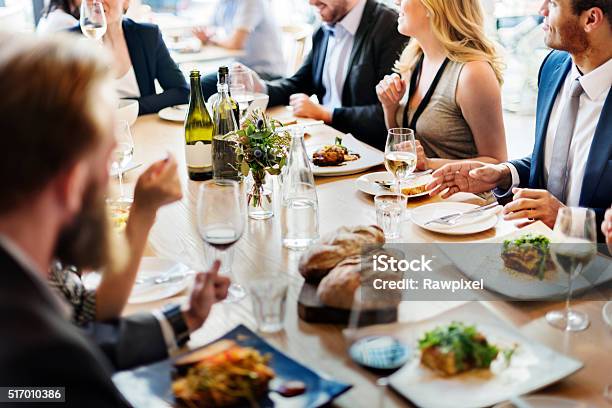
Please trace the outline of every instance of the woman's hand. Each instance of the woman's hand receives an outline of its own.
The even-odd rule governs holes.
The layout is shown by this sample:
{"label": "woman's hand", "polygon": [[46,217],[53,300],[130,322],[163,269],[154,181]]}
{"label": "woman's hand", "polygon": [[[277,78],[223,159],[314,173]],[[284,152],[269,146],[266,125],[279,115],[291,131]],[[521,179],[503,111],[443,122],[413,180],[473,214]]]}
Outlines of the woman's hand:
{"label": "woman's hand", "polygon": [[204,27],[195,27],[192,31],[193,35],[199,39],[203,45],[205,45],[209,43],[214,34],[214,31],[208,28]]}
{"label": "woman's hand", "polygon": [[[415,140],[415,148],[417,159],[416,170],[422,171],[428,169],[429,167],[428,159],[425,154],[424,149],[419,140]],[[397,147],[401,150],[407,151],[412,150],[412,142],[405,141],[407,142],[400,143]]]}
{"label": "woman's hand", "polygon": [[134,193],[134,204],[131,212],[139,212],[149,215],[154,216],[158,209],[163,206],[182,199],[182,191],[177,170],[177,163],[173,156],[169,156],[168,158],[154,163],[138,178]]}
{"label": "woman's hand", "polygon": [[406,85],[404,80],[396,73],[385,76],[376,87],[377,96],[381,104],[385,110],[397,109],[401,100],[405,94],[406,90]]}

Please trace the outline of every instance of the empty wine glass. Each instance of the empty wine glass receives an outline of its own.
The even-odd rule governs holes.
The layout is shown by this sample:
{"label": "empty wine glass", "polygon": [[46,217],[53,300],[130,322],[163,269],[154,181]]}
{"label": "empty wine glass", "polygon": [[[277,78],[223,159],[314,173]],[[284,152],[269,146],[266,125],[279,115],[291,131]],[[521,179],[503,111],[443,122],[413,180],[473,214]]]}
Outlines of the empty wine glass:
{"label": "empty wine glass", "polygon": [[127,166],[133,157],[134,149],[134,144],[128,121],[119,120],[116,124],[115,130],[116,144],[112,154],[111,165],[113,172],[117,174],[119,180],[120,196],[119,200],[125,200],[123,181],[123,174]]}
{"label": "empty wine glass", "polygon": [[105,33],[107,28],[107,24],[102,2],[98,0],[83,0],[81,4],[80,13],[80,26],[81,30],[86,37],[96,40],[100,40]]}
{"label": "empty wine glass", "polygon": [[559,210],[554,228],[555,236],[554,242],[550,245],[552,257],[557,267],[568,275],[568,290],[564,310],[551,311],[546,314],[546,320],[553,326],[566,331],[578,331],[585,330],[589,324],[589,319],[587,313],[571,310],[570,305],[574,279],[583,273],[597,253],[596,242],[597,234],[594,210],[589,209],[566,207]]}
{"label": "empty wine glass", "polygon": [[[221,261],[221,273],[231,277],[231,267],[233,255],[232,246],[239,240],[243,233],[245,222],[245,215],[240,197],[240,190],[239,185],[235,180],[219,179],[206,181],[200,186],[197,203],[197,224],[199,233],[207,247],[207,262],[211,265],[217,259]],[[246,293],[244,288],[232,279],[226,302],[234,302],[243,298]]]}
{"label": "empty wine glass", "polygon": [[388,130],[388,134],[386,143],[384,156],[386,169],[394,176],[398,196],[401,196],[402,190],[402,182],[408,180],[416,168],[417,160],[416,146],[414,132],[412,129],[404,128],[393,128]]}
{"label": "empty wine glass", "polygon": [[240,112],[240,121],[242,122],[245,118],[249,107],[255,99],[254,84],[252,73],[249,69],[239,65],[231,67],[229,71],[229,81],[231,94],[238,104]]}

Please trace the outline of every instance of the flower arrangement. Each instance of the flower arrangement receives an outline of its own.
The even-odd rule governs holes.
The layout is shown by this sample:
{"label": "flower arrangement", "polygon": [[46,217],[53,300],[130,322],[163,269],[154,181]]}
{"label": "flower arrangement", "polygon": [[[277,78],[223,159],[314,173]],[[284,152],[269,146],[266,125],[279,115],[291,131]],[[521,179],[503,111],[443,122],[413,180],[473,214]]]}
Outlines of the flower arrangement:
{"label": "flower arrangement", "polygon": [[[286,131],[277,131],[283,125],[277,120],[268,117],[262,112],[256,109],[244,122],[240,130],[235,132],[237,137],[236,156],[238,169],[245,177],[251,174],[254,182],[252,190],[248,192],[247,205],[257,207],[262,207],[263,188],[266,174],[279,175],[287,160],[287,156],[291,140],[290,134]],[[266,197],[271,203],[271,196]]]}

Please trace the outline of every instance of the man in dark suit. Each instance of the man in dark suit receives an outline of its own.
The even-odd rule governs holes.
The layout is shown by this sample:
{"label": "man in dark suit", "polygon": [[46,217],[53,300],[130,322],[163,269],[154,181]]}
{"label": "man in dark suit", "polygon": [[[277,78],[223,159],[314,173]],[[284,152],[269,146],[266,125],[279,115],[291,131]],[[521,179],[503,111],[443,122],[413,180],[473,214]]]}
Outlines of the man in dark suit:
{"label": "man in dark suit", "polygon": [[[546,35],[546,44],[555,50],[548,55],[540,68],[536,121],[536,139],[532,156],[498,165],[487,165],[476,162],[464,162],[443,167],[434,173],[435,180],[429,187],[436,187],[432,194],[449,189],[443,196],[448,196],[458,191],[480,192],[496,188],[495,193],[502,198],[507,196],[513,200],[505,206],[503,212],[506,220],[521,220],[519,227],[538,220],[553,228],[559,208],[564,206],[589,207],[595,211],[598,225],[602,222],[606,208],[612,203],[612,46],[612,0],[546,0],[541,7]],[[600,233],[599,240],[604,240]]]}
{"label": "man in dark suit", "polygon": [[189,334],[201,326],[214,303],[226,295],[228,280],[217,276],[218,264],[207,274],[198,274],[189,304],[185,307],[173,306],[156,315],[146,314],[91,325],[84,334],[68,321],[70,308],[46,283],[53,258],[83,269],[104,267],[113,257],[106,224],[104,199],[108,180],[108,163],[115,144],[113,133],[116,107],[108,61],[100,58],[94,46],[60,37],[42,39],[29,36],[0,34],[0,120],[3,130],[0,147],[5,156],[0,163],[0,277],[0,386],[65,387],[67,405],[82,407],[121,407],[129,405],[114,386],[110,377],[111,371],[166,358],[171,341],[180,346],[189,338]]}
{"label": "man in dark suit", "polygon": [[[318,10],[324,24],[313,34],[313,48],[300,69],[290,78],[264,83],[260,79],[256,80],[260,90],[265,90],[270,98],[269,106],[291,104],[296,116],[320,120],[343,132],[351,133],[361,140],[380,149],[384,149],[386,138],[386,129],[382,110],[376,95],[375,87],[383,77],[391,72],[395,62],[408,39],[397,32],[397,12],[374,0],[309,0]],[[316,95],[320,103],[312,102],[311,95]]]}

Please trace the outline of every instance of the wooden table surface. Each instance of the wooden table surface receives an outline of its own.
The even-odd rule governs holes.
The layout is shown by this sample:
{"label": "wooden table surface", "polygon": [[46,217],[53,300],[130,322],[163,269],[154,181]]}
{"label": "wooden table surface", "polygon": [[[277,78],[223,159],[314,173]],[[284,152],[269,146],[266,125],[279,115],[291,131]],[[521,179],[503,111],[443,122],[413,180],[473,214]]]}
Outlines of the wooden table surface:
{"label": "wooden table surface", "polygon": [[[281,248],[279,216],[264,221],[248,220],[242,240],[236,245],[233,267],[235,279],[244,284],[250,278],[267,274],[287,276],[289,287],[284,332],[264,336],[270,343],[302,363],[353,385],[352,389],[336,400],[335,405],[345,407],[376,407],[380,398],[380,390],[375,384],[376,376],[358,367],[348,357],[341,326],[311,324],[301,321],[297,314],[297,300],[303,280],[296,269],[300,254]],[[606,326],[601,313],[604,301],[575,302],[576,309],[587,312],[592,322],[588,330],[578,333],[564,333],[549,326],[544,319],[546,311],[563,308],[562,302],[482,302],[485,306],[529,337],[584,362],[584,368],[564,381],[542,390],[541,394],[577,399],[599,407],[612,406],[603,396],[604,387],[612,382],[612,331]],[[199,269],[204,264],[203,245],[196,231],[194,210],[198,183],[188,180],[184,165],[184,141],[182,124],[163,121],[155,115],[139,117],[133,128],[135,143],[135,162],[144,163],[141,167],[126,174],[127,185],[133,184],[139,173],[151,163],[171,152],[178,159],[184,191],[184,200],[160,210],[149,239],[149,255],[173,259]],[[359,175],[317,179],[320,228],[322,235],[341,226],[376,223],[373,199],[357,190],[353,182]],[[239,302],[216,304],[204,326],[193,334],[189,346],[196,347],[220,336],[239,324],[255,329],[249,296]],[[450,242],[479,240],[506,234],[515,230],[515,225],[501,221],[492,230],[464,238],[445,236],[424,231],[407,221],[402,224],[403,242]],[[457,307],[461,302],[402,302],[399,316],[402,322],[418,321]],[[338,131],[324,125],[309,127],[310,138],[305,143],[319,143],[333,140]],[[126,313],[152,309],[168,302],[185,301],[187,292],[175,298],[149,304],[128,306]],[[413,406],[393,391],[384,391],[386,395],[386,406]],[[284,120],[291,113],[284,108],[271,110],[272,115]],[[467,195],[454,195],[453,200],[478,201],[478,197]],[[426,198],[409,203],[413,206],[439,199]]]}

